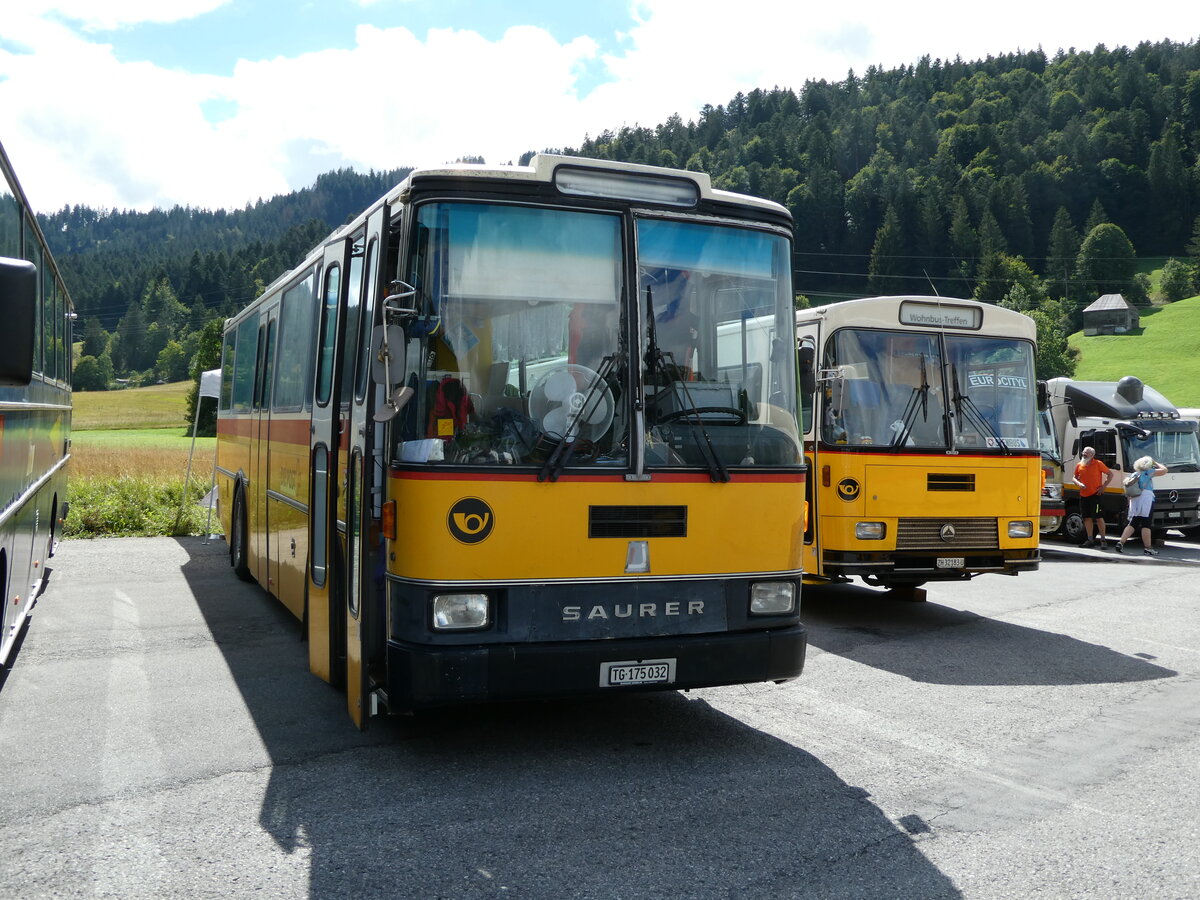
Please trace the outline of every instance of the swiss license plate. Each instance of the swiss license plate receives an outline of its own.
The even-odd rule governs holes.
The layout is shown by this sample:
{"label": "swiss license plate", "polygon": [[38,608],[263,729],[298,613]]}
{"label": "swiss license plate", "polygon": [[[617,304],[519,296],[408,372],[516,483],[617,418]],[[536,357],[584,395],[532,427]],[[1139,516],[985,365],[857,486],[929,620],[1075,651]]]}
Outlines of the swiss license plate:
{"label": "swiss license plate", "polygon": [[669,684],[675,682],[676,658],[650,660],[605,662],[600,665],[600,679],[599,683],[601,687],[653,684]]}
{"label": "swiss license plate", "polygon": [[1168,518],[1181,518],[1182,516],[1181,511],[1167,511]]}
{"label": "swiss license plate", "polygon": [[965,558],[961,557],[940,557],[936,559],[936,567],[940,569],[950,569],[963,568],[965,565]]}

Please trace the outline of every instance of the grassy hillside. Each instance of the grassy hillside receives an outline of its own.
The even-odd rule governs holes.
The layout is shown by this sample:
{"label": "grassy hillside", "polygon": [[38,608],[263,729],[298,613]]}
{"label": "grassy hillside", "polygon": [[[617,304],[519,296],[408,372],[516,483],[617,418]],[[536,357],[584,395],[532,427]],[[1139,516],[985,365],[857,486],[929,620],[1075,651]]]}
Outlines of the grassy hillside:
{"label": "grassy hillside", "polygon": [[74,392],[73,430],[112,429],[171,428],[186,429],[186,396],[194,382],[185,381],[117,391]]}
{"label": "grassy hillside", "polygon": [[1161,392],[1176,405],[1182,407],[1200,407],[1200,296],[1170,304],[1141,311],[1141,330],[1127,334],[1084,336],[1081,331],[1069,336],[1070,345],[1081,350],[1080,362],[1074,377],[1078,380],[1115,381],[1126,375],[1133,375]]}

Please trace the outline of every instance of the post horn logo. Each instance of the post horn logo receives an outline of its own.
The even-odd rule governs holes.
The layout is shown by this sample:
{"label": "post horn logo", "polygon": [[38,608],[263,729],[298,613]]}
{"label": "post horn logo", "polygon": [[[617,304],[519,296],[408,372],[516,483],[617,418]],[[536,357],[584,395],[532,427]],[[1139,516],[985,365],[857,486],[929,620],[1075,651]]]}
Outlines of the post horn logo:
{"label": "post horn logo", "polygon": [[494,526],[495,516],[488,504],[477,498],[470,497],[461,499],[450,508],[447,519],[447,526],[452,536],[460,542],[467,544],[479,543],[489,536]]}
{"label": "post horn logo", "polygon": [[837,494],[843,501],[853,501],[858,499],[860,492],[860,486],[856,479],[847,476],[837,483],[836,490]]}

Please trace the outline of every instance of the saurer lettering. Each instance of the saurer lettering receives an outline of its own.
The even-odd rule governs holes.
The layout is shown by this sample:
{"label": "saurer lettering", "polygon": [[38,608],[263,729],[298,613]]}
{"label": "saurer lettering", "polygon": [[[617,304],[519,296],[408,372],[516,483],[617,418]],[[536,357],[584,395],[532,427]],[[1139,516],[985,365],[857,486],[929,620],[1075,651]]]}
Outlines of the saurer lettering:
{"label": "saurer lettering", "polygon": [[663,603],[615,604],[608,606],[598,604],[587,608],[580,606],[564,606],[562,610],[562,622],[574,622],[584,620],[606,620],[616,618],[656,618],[660,613],[664,616],[703,615],[705,602],[700,600],[693,600],[685,602],[677,601],[668,601]]}

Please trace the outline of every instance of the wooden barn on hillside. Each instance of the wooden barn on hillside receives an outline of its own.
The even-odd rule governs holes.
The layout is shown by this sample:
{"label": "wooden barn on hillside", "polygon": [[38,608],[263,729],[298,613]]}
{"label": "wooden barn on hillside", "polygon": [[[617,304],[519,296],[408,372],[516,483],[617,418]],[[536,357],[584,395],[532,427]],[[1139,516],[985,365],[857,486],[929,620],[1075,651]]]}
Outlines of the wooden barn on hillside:
{"label": "wooden barn on hillside", "polygon": [[1082,311],[1084,335],[1119,334],[1138,329],[1140,325],[1140,317],[1137,309],[1120,294],[1106,294],[1101,296]]}

